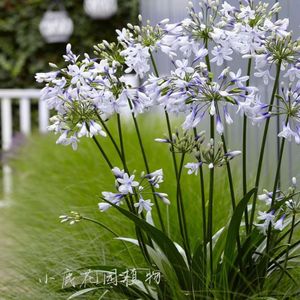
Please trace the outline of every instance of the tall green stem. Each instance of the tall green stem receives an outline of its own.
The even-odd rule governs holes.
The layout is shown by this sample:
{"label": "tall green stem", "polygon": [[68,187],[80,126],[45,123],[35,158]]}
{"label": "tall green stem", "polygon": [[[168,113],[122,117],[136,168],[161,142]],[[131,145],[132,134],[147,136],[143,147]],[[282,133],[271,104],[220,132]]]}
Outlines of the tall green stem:
{"label": "tall green stem", "polygon": [[[212,245],[213,227],[213,212],[214,182],[214,168],[211,168],[209,174],[209,197],[208,212],[207,237],[209,244],[210,260],[210,264],[211,286],[213,282],[213,249]],[[214,124],[215,120],[214,121],[214,116],[210,116],[210,138],[214,140],[215,132]],[[207,54],[205,58],[208,71],[209,72],[211,72],[211,69],[209,55]],[[208,49],[208,38],[204,38],[205,48]]]}
{"label": "tall green stem", "polygon": [[180,161],[177,179],[177,210],[180,228],[181,233],[183,240],[184,247],[187,255],[188,261],[192,260],[191,259],[190,254],[190,249],[188,235],[186,225],[186,220],[184,206],[181,197],[181,187],[180,183],[183,166],[184,162],[185,154],[183,153]]}
{"label": "tall green stem", "polygon": [[[233,211],[235,210],[236,206],[235,198],[235,194],[234,190],[232,174],[231,169],[230,162],[228,161],[227,160],[226,165],[227,172],[228,178],[230,191],[231,197],[231,202]],[[223,133],[221,136],[221,138],[223,145],[224,152],[227,153],[227,148],[226,141]]]}
{"label": "tall green stem", "polygon": [[110,161],[108,157],[102,147],[94,135],[93,138],[93,139],[97,147],[105,160],[111,170],[113,167],[113,166]]}
{"label": "tall green stem", "polygon": [[[277,167],[274,183],[272,197],[270,210],[271,212],[274,208],[276,198],[276,194],[280,177],[282,160],[284,151],[285,143],[286,139],[284,137],[281,142],[280,150]],[[268,228],[267,237],[266,253],[268,254],[270,246],[271,240],[271,228],[272,230],[271,223]],[[287,125],[289,117],[287,117],[285,124],[286,125]]]}
{"label": "tall green stem", "polygon": [[[146,154],[142,139],[138,123],[136,118],[132,112],[132,116],[134,124],[138,138],[139,143],[145,166],[146,170],[149,175],[150,171],[150,170]],[[153,196],[154,201],[158,215],[158,216],[162,231],[165,233],[165,228],[162,216],[157,198],[155,194],[155,191],[153,186],[151,184],[151,189]],[[131,104],[129,101],[130,108],[132,108]]]}
{"label": "tall green stem", "polygon": [[[255,190],[253,198],[253,202],[249,227],[249,232],[252,229],[254,220],[256,206],[258,191],[259,186],[262,167],[263,160],[264,156],[265,148],[267,140],[267,136],[270,122],[270,118],[267,118],[265,125],[262,142],[259,158],[258,166],[255,183]],[[270,104],[269,112],[272,112],[272,110],[279,81],[280,75],[281,64],[281,60],[280,60],[277,65],[276,76],[272,93],[271,97]]]}
{"label": "tall green stem", "polygon": [[[182,201],[183,201],[180,183],[177,163],[174,148],[174,147],[171,143],[171,149],[172,157],[177,185],[177,194],[179,198],[178,199],[178,204],[180,204],[177,208],[178,211],[182,209],[183,205]],[[164,110],[165,114],[165,118],[166,120],[169,139],[172,140],[172,133],[170,120],[168,112]],[[182,236],[183,240],[186,245],[185,244],[185,249],[188,260],[190,260],[191,255],[188,240],[186,240],[184,236]],[[152,64],[155,74],[158,78],[159,74],[153,55],[151,51],[149,51]],[[186,222],[183,222],[182,217],[182,213],[180,213],[180,217],[178,214],[179,220],[178,219],[180,225],[181,224],[186,228],[183,228],[182,232],[187,232],[187,226]],[[183,214],[184,216],[184,211]]]}
{"label": "tall green stem", "polygon": [[[207,240],[206,233],[207,235],[206,228],[206,211],[205,192],[204,179],[203,166],[201,165],[200,164],[199,171],[200,186],[201,196],[202,216],[202,225],[203,243],[204,263],[206,266],[207,254]],[[197,136],[197,130],[198,129],[194,128],[194,133],[195,139]],[[198,149],[199,153],[199,160],[201,160],[201,156],[200,149]]]}
{"label": "tall green stem", "polygon": [[[228,160],[226,163],[227,174],[229,183],[230,194],[231,196],[231,201],[233,212],[235,209],[236,205],[235,198],[235,194],[234,190],[232,174],[231,169],[230,163]],[[224,153],[227,153],[227,145],[226,140],[224,134],[221,134],[221,138],[223,146]],[[216,103],[216,111],[219,116],[220,116],[220,113],[218,105]]]}
{"label": "tall green stem", "polygon": [[[205,58],[206,63],[208,71],[211,72],[211,68],[210,61],[208,53]],[[208,38],[206,38],[204,39],[205,47],[208,51]]]}
{"label": "tall green stem", "polygon": [[[248,116],[244,115],[243,122],[243,137],[242,156],[243,176],[243,195],[245,196],[247,193],[247,117]],[[251,57],[248,61],[247,73],[248,79],[246,83],[246,87],[249,87],[250,83],[250,78],[251,70],[252,60]],[[246,233],[248,233],[249,229],[249,224],[248,209],[246,206],[245,211],[245,219]],[[248,93],[247,91],[246,96]]]}
{"label": "tall green stem", "polygon": [[119,135],[120,143],[120,147],[121,151],[122,159],[124,166],[125,169],[127,169],[126,163],[125,152],[123,140],[122,128],[120,114],[117,114],[118,133]]}
{"label": "tall green stem", "polygon": [[295,212],[292,218],[290,234],[289,235],[287,248],[286,253],[284,264],[281,274],[275,286],[277,287],[280,282],[282,279],[284,275],[284,273],[287,268],[288,259],[291,245],[292,238],[294,231],[295,224],[296,218]]}
{"label": "tall green stem", "polygon": [[106,125],[105,123],[99,115],[97,113],[97,116],[100,122],[104,128],[106,133],[107,133],[111,141],[119,156],[121,160],[123,159],[122,154],[116,142],[109,129]]}
{"label": "tall green stem", "polygon": [[[209,242],[210,258],[210,265],[211,283],[212,285],[213,279],[213,249],[212,245],[213,227],[213,208],[214,188],[214,168],[210,168],[209,193],[209,197],[208,216],[207,237]],[[215,132],[214,125],[214,116],[210,116],[210,138],[214,140],[214,130]]]}
{"label": "tall green stem", "polygon": [[158,77],[159,77],[159,74],[157,66],[155,60],[151,51],[149,50],[151,60],[155,75]]}

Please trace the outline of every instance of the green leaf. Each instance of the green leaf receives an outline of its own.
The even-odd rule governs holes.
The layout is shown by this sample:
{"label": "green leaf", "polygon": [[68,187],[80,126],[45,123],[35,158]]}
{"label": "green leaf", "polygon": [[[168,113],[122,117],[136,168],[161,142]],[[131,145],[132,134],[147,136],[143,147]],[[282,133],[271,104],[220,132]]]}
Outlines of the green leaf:
{"label": "green leaf", "polygon": [[206,277],[207,273],[206,268],[206,261],[204,252],[203,248],[207,246],[202,242],[198,242],[196,246],[192,260],[191,269],[192,279],[193,283],[193,287],[195,291],[201,291],[205,290],[206,284]]}
{"label": "green leaf", "polygon": [[219,272],[220,266],[221,266],[220,262],[223,254],[226,241],[228,227],[223,227],[215,233],[213,237],[213,270],[215,273]]}
{"label": "green leaf", "polygon": [[100,289],[100,287],[93,287],[91,288],[87,288],[79,291],[73,294],[69,297],[68,296],[68,300],[73,299],[79,296],[81,296],[95,290]]}
{"label": "green leaf", "polygon": [[231,219],[228,227],[223,259],[222,270],[223,279],[227,281],[228,280],[228,276],[232,268],[235,264],[235,259],[237,255],[235,251],[236,244],[239,237],[239,232],[240,226],[242,219],[243,214],[251,197],[256,189],[253,189],[247,193],[244,198],[240,201],[235,210]]}
{"label": "green leaf", "polygon": [[169,261],[173,268],[177,276],[181,288],[187,290],[191,290],[191,281],[189,276],[190,272],[182,256],[177,249],[172,240],[169,239],[168,236],[158,229],[132,213],[116,205],[112,204],[115,208],[121,212],[126,217],[134,222],[136,226],[145,231],[149,236],[160,248]]}

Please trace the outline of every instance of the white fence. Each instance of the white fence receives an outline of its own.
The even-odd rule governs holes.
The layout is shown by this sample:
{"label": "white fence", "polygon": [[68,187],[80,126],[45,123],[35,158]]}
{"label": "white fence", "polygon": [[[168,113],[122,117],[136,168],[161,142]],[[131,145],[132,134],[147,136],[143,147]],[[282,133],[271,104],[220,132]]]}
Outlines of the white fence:
{"label": "white fence", "polygon": [[45,103],[39,100],[40,90],[36,89],[0,89],[1,118],[1,136],[2,144],[0,148],[4,151],[9,150],[12,144],[13,132],[13,116],[12,107],[13,101],[17,101],[19,104],[20,126],[19,131],[25,135],[29,135],[31,131],[31,104],[32,100],[38,100],[38,105],[39,131],[44,134],[47,130],[49,113]]}

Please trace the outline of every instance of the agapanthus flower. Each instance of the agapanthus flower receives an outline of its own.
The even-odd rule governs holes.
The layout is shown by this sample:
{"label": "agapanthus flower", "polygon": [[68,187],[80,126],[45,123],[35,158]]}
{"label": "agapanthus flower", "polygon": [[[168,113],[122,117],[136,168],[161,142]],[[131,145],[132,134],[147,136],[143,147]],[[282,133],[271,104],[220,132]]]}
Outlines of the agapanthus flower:
{"label": "agapanthus flower", "polygon": [[231,61],[232,59],[232,57],[230,56],[233,52],[233,50],[227,47],[221,46],[215,46],[213,50],[212,51],[213,56],[214,56],[211,60],[211,62],[216,62],[217,66],[222,66],[225,60],[226,61]]}
{"label": "agapanthus flower", "polygon": [[272,198],[273,192],[270,192],[266,190],[264,190],[264,193],[259,195],[258,196],[258,200],[263,201],[268,205],[271,205],[272,201]]}
{"label": "agapanthus flower", "polygon": [[284,223],[285,215],[284,213],[275,223],[274,225],[274,229],[277,230],[282,231],[284,227]]}
{"label": "agapanthus flower", "polygon": [[199,168],[202,164],[202,162],[197,162],[195,163],[187,163],[184,167],[188,169],[188,173],[189,175],[193,174],[198,175]]}
{"label": "agapanthus flower", "polygon": [[163,171],[164,170],[160,169],[148,174],[147,173],[144,177],[148,180],[148,182],[156,188],[159,188],[159,184],[163,182]]}
{"label": "agapanthus flower", "polygon": [[86,53],[83,60],[79,60],[71,51],[70,45],[67,45],[67,53],[64,57],[68,65],[64,68],[58,70],[57,66],[52,66],[57,70],[47,73],[41,73],[36,75],[37,82],[46,82],[46,84],[41,93],[41,100],[46,102],[49,108],[57,110],[57,114],[49,120],[53,123],[49,126],[49,130],[53,131],[61,136],[56,143],[66,145],[72,144],[74,150],[77,148],[77,143],[81,137],[91,137],[98,135],[105,137],[106,133],[103,129],[101,124],[115,114],[120,114],[124,108],[131,106],[132,112],[136,115],[142,112],[151,105],[151,102],[144,92],[142,88],[135,88],[128,84],[122,78],[121,74],[125,74],[126,69],[122,64],[122,58],[120,52],[116,45],[104,42],[96,47],[99,51],[101,47],[106,47],[107,51],[107,55],[99,54],[104,59],[91,59]]}
{"label": "agapanthus flower", "polygon": [[[299,81],[293,89],[291,85],[286,89],[282,88],[282,93],[278,97],[280,101],[279,114],[286,116],[286,120],[287,121],[283,122],[282,129],[278,136],[286,139],[291,142],[293,139],[298,144],[300,144],[300,83]],[[272,114],[275,115],[275,113]]]}
{"label": "agapanthus flower", "polygon": [[63,215],[59,216],[60,222],[63,223],[69,222],[70,225],[73,225],[80,222],[82,219],[82,217],[78,212],[72,211],[71,210],[70,215]]}
{"label": "agapanthus flower", "polygon": [[145,73],[146,73],[150,70],[150,66],[148,62],[148,60],[150,56],[148,47],[144,47],[140,44],[136,44],[132,46],[129,46],[124,50],[119,53],[125,58],[125,63],[126,63],[128,67],[125,71],[127,73],[134,71],[142,78],[144,77]]}
{"label": "agapanthus flower", "polygon": [[65,146],[70,145],[72,145],[73,150],[77,150],[78,144],[79,139],[74,135],[68,136],[68,130],[63,130],[59,138],[57,139],[56,144],[60,144]]}
{"label": "agapanthus flower", "polygon": [[164,204],[169,205],[170,201],[167,194],[162,192],[158,192],[159,185],[163,180],[163,173],[162,169],[157,170],[145,175],[144,171],[141,174],[139,180],[135,180],[136,175],[132,175],[117,167],[112,168],[112,172],[115,178],[115,188],[118,192],[107,192],[109,191],[102,192],[102,199],[106,201],[98,204],[99,211],[103,212],[107,210],[114,205],[121,205],[125,199],[126,201],[131,198],[130,202],[134,199],[138,199],[138,202],[132,204],[134,207],[138,208],[139,215],[143,210],[150,211],[153,204],[150,200],[144,200],[147,195],[148,198],[151,193],[154,197],[156,196],[161,199]]}
{"label": "agapanthus flower", "polygon": [[264,235],[266,235],[268,229],[270,224],[273,225],[274,223],[275,216],[274,213],[275,213],[274,210],[270,212],[263,212],[259,211],[258,214],[259,214],[258,219],[259,220],[264,221],[261,223],[255,225],[261,230]]}
{"label": "agapanthus flower", "polygon": [[295,199],[290,199],[285,202],[285,203],[287,210],[288,213],[297,214],[300,212],[300,205],[299,196],[297,199],[293,198]]}
{"label": "agapanthus flower", "polygon": [[123,177],[125,173],[125,171],[120,169],[121,168],[116,167],[115,166],[112,170],[113,173],[116,178],[123,178]]}
{"label": "agapanthus flower", "polygon": [[202,141],[200,144],[196,144],[193,153],[194,156],[197,160],[197,162],[191,162],[187,163],[184,167],[188,169],[188,173],[189,175],[193,174],[197,175],[199,169],[202,165],[206,165],[210,169],[217,167],[221,167],[234,158],[241,154],[241,151],[235,150],[237,151],[229,151],[225,153],[222,143],[215,144],[215,142],[212,138],[209,143],[205,146]]}
{"label": "agapanthus flower", "polygon": [[147,212],[151,211],[153,204],[152,202],[151,204],[151,200],[147,199],[149,200],[145,200],[142,198],[140,198],[138,203],[136,203],[135,202],[134,207],[138,208],[138,212],[140,215],[143,211],[144,209]]}
{"label": "agapanthus flower", "polygon": [[286,71],[286,72],[283,77],[288,78],[290,82],[294,82],[296,78],[297,79],[299,83],[300,77],[300,62],[298,58],[297,61],[293,64],[289,65]]}
{"label": "agapanthus flower", "polygon": [[139,182],[135,181],[134,182],[135,175],[131,175],[130,177],[127,173],[124,173],[123,177],[121,177],[117,178],[118,183],[120,184],[118,188],[119,192],[123,194],[129,194],[127,193],[133,194],[133,188],[135,188],[139,186]]}
{"label": "agapanthus flower", "polygon": [[[216,128],[219,134],[222,134],[224,129],[223,122],[231,124],[233,120],[230,115],[228,107],[236,107],[238,112],[246,113],[250,117],[257,117],[266,106],[259,104],[255,95],[257,91],[254,87],[247,87],[243,85],[248,78],[248,76],[242,76],[240,69],[237,73],[232,72],[229,68],[224,69],[219,76],[216,81],[211,80],[205,64],[194,68],[194,72],[190,73],[192,69],[182,73],[181,66],[179,72],[177,69],[168,76],[164,76],[160,78],[151,77],[151,81],[145,84],[146,93],[157,103],[163,106],[167,111],[172,113],[183,112],[187,115],[182,126],[185,131],[198,126],[205,117],[206,113],[212,116],[216,116]],[[222,120],[222,112],[224,112],[225,120]]]}
{"label": "agapanthus flower", "polygon": [[170,205],[170,200],[168,198],[168,194],[164,193],[156,192],[153,193],[160,198],[163,202],[164,204],[169,205]]}
{"label": "agapanthus flower", "polygon": [[123,202],[121,202],[124,196],[124,194],[108,192],[102,192],[102,194],[103,198],[108,202],[102,202],[98,203],[98,207],[101,212],[103,212],[110,208],[112,205],[108,203],[111,203],[118,206]]}

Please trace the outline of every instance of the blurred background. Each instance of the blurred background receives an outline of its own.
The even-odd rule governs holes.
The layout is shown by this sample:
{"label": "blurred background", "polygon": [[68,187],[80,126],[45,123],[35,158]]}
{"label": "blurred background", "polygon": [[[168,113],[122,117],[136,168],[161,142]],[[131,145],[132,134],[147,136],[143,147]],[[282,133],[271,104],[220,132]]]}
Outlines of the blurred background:
{"label": "blurred background", "polygon": [[93,0],[81,1],[67,0],[61,1],[53,0],[0,0],[0,88],[28,88],[37,86],[34,79],[35,73],[45,71],[49,69],[48,62],[60,64],[62,60],[61,56],[65,51],[65,46],[68,41],[72,44],[75,52],[82,53],[86,52],[91,54],[93,45],[104,39],[111,41],[115,39],[115,29],[125,26],[128,22],[135,23],[137,19],[139,8],[138,0],[118,1],[102,0],[98,1]]}

